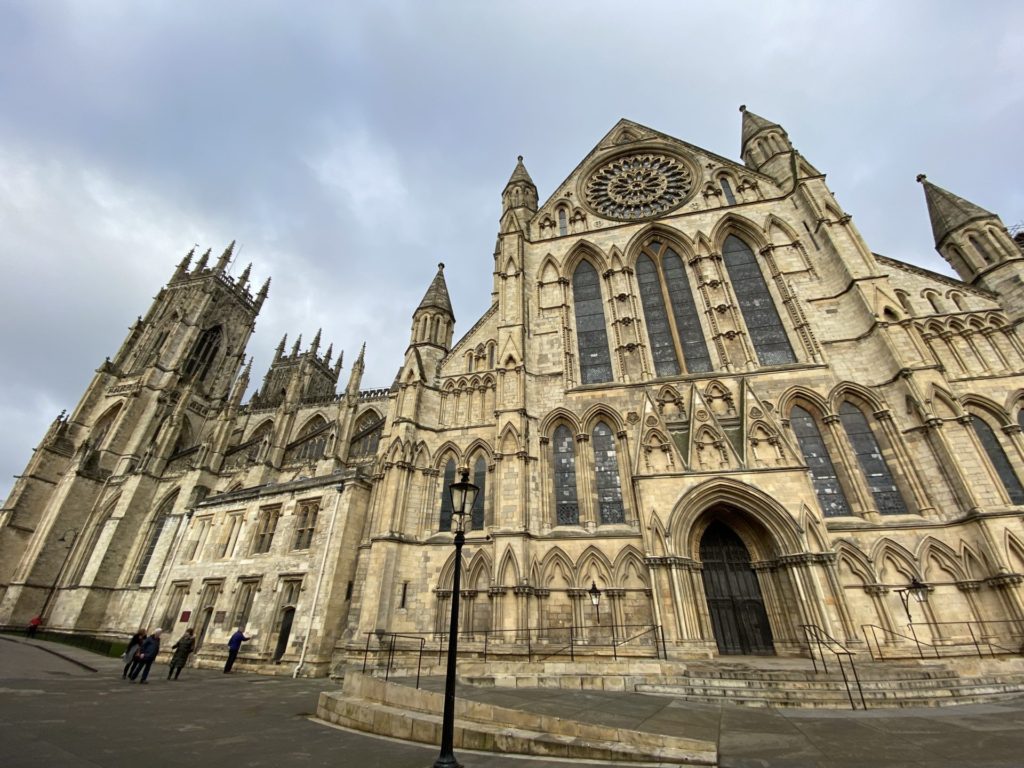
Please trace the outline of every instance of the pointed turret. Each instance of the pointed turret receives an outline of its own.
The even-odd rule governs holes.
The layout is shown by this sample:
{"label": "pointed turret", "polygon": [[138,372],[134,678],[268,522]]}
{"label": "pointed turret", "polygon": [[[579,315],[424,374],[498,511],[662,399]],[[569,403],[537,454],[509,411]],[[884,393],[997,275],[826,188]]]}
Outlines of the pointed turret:
{"label": "pointed turret", "polygon": [[268,295],[271,280],[269,276],[261,288],[255,300],[256,311],[259,312]]}
{"label": "pointed turret", "polygon": [[919,174],[916,179],[923,185],[936,248],[940,248],[945,240],[953,231],[973,222],[987,219],[998,220],[996,215],[928,181],[924,174]]}
{"label": "pointed turret", "polygon": [[793,177],[793,147],[785,130],[779,125],[749,111],[744,104],[739,108],[743,116],[741,132],[741,156],[748,167],[770,176],[782,187],[788,186]]}
{"label": "pointed turret", "polygon": [[531,214],[536,212],[538,204],[538,198],[537,189],[523,163],[523,157],[519,155],[516,167],[502,193],[503,207],[503,213],[520,209],[524,209]]}
{"label": "pointed turret", "polygon": [[299,334],[292,348],[291,352],[291,356],[295,357],[299,353],[301,346],[302,339],[302,335]]}
{"label": "pointed turret", "polygon": [[438,271],[418,307],[416,313],[429,308],[441,310],[449,315],[454,319],[453,312],[443,272],[444,268],[444,262],[438,264]]}
{"label": "pointed turret", "polygon": [[333,343],[330,343],[323,359],[323,364],[330,367],[330,362],[333,355]]}
{"label": "pointed turret", "polygon": [[231,260],[236,242],[233,239],[219,258],[215,267],[215,271],[221,273],[226,271],[227,267]]}
{"label": "pointed turret", "polygon": [[311,343],[309,350],[310,353],[315,356],[319,348],[321,341],[322,329],[319,327]]}
{"label": "pointed turret", "polygon": [[194,275],[200,274],[204,270],[206,269],[212,249],[208,248],[196,263],[192,273]]}
{"label": "pointed turret", "polygon": [[287,339],[287,333],[285,333],[280,341],[275,353],[275,361],[279,359],[283,356],[286,347]]}
{"label": "pointed turret", "polygon": [[[345,394],[350,399],[357,399],[365,367],[365,352],[366,344],[363,342],[360,352],[350,372],[350,375]],[[339,356],[339,364],[341,359]]]}
{"label": "pointed turret", "polygon": [[341,370],[343,365],[344,353],[343,349],[339,354],[339,355],[334,367],[334,372],[336,378]]}
{"label": "pointed turret", "polygon": [[249,280],[251,272],[252,265],[250,262],[245,268],[239,277],[237,281],[239,288],[245,288]]}
{"label": "pointed turret", "polygon": [[1011,238],[999,216],[928,181],[924,174],[919,174],[917,180],[923,186],[937,251],[945,258],[964,281],[997,294],[1006,312],[1016,320],[1024,316],[1024,254]]}
{"label": "pointed turret", "polygon": [[195,252],[195,245],[193,248],[186,254],[178,265],[172,277],[172,281],[180,279],[186,275],[193,256]]}
{"label": "pointed turret", "polygon": [[410,346],[429,345],[447,350],[450,346],[453,332],[454,316],[443,272],[445,264],[439,263],[437,272],[423,298],[413,315],[413,322]]}

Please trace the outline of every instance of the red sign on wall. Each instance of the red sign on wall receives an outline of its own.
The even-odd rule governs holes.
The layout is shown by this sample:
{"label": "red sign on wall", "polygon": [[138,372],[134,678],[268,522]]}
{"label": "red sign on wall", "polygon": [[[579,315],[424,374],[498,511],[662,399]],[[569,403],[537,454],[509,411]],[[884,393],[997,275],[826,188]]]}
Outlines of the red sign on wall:
{"label": "red sign on wall", "polygon": [[183,611],[180,617],[179,622],[188,622],[191,615],[191,611]]}

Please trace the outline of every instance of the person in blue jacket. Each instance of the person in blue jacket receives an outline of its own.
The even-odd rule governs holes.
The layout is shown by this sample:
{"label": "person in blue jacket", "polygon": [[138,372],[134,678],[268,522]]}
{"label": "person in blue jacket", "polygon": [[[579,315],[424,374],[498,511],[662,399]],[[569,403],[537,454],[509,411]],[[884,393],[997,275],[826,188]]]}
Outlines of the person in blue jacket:
{"label": "person in blue jacket", "polygon": [[140,684],[147,684],[147,680],[150,669],[160,651],[160,638],[162,630],[158,628],[154,632],[144,639],[135,656],[135,661],[129,674],[129,679],[134,682],[140,671],[142,672]]}
{"label": "person in blue jacket", "polygon": [[228,655],[223,672],[230,673],[239,652],[241,646],[243,642],[247,641],[251,638],[244,635],[244,627],[240,626],[236,632],[231,637],[228,642]]}

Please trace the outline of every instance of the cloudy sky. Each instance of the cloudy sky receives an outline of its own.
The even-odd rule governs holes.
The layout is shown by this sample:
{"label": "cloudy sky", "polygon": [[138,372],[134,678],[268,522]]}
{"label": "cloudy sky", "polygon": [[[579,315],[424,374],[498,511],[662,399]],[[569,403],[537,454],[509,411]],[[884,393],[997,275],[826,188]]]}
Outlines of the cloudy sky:
{"label": "cloudy sky", "polygon": [[572,2],[265,2],[0,0],[0,314],[5,375],[0,380],[0,496],[4,498],[50,421],[64,408],[73,409],[99,362],[115,353],[127,330],[193,243],[219,251],[233,238],[240,243],[235,274],[251,261],[256,285],[272,275],[272,289],[250,348],[259,380],[282,333],[312,335],[318,328],[351,362],[362,340],[368,341],[366,387],[390,384],[407,343],[411,312],[443,260],[461,334],[486,309],[502,188],[521,153],[543,200],[621,116],[731,157],[739,156],[740,103],[785,127],[794,143],[822,172],[875,251],[946,272],[934,251],[917,173],[1001,215],[1008,225],[1024,220],[1019,141],[1024,117],[1024,4],[1017,2],[870,2],[672,3]]}

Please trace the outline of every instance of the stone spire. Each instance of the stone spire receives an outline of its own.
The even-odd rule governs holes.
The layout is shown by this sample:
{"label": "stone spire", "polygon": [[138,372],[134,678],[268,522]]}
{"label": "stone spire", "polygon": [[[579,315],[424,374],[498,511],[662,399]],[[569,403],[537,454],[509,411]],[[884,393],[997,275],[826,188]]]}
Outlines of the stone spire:
{"label": "stone spire", "polygon": [[523,208],[532,213],[536,212],[538,205],[538,196],[537,189],[523,163],[523,157],[519,156],[516,166],[502,193],[503,213],[513,210]]}
{"label": "stone spire", "polygon": [[785,132],[779,124],[770,121],[748,110],[745,105],[741,105],[739,109],[743,115],[742,119],[741,140],[741,155],[748,141],[754,136],[764,130],[771,128],[775,128],[785,135]]}
{"label": "stone spire", "polygon": [[261,288],[255,300],[257,313],[259,311],[268,296],[271,280],[269,276]]}
{"label": "stone spire", "polygon": [[298,355],[301,347],[302,340],[302,336],[303,335],[299,334],[293,346],[291,353],[292,357]]}
{"label": "stone spire", "polygon": [[205,251],[196,263],[192,273],[193,275],[201,273],[207,266],[209,258],[212,250],[208,248],[206,252]]}
{"label": "stone spire", "polygon": [[275,353],[275,361],[281,358],[284,354],[286,346],[287,340],[287,333],[285,333],[280,341]]}
{"label": "stone spire", "polygon": [[454,321],[454,316],[443,272],[445,264],[439,262],[437,273],[413,316],[427,309],[436,309],[447,313]]}
{"label": "stone spire", "polygon": [[245,268],[239,277],[237,283],[240,288],[244,288],[248,282],[251,272],[252,265],[250,262]]}
{"label": "stone spire", "polygon": [[235,245],[234,239],[227,247],[219,258],[216,264],[215,271],[220,272],[224,272],[226,269],[232,257]]}
{"label": "stone spire", "polygon": [[320,346],[321,340],[322,329],[319,327],[310,346],[309,351],[311,354],[315,356]]}
{"label": "stone spire", "polygon": [[983,219],[996,219],[996,215],[948,191],[929,182],[924,174],[918,174],[917,181],[923,185],[936,248],[940,246],[950,233],[971,222]]}
{"label": "stone spire", "polygon": [[191,250],[186,254],[178,265],[172,278],[172,280],[178,279],[186,275],[193,256],[195,252],[195,246],[193,246]]}

